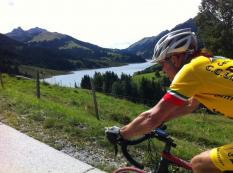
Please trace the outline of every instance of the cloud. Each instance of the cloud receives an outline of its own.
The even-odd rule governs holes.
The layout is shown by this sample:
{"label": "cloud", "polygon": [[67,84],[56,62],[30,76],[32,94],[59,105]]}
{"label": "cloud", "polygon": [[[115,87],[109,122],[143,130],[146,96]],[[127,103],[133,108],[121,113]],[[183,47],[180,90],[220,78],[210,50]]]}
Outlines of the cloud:
{"label": "cloud", "polygon": [[8,3],[9,6],[15,6],[15,2],[13,0],[9,0]]}

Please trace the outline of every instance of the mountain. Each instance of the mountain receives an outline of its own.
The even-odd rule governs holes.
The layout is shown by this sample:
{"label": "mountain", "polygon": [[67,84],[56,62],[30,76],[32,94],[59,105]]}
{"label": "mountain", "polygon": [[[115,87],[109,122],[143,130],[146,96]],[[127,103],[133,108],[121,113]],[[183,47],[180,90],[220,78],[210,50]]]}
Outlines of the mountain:
{"label": "mountain", "polygon": [[20,42],[26,42],[30,40],[35,36],[43,32],[46,32],[46,30],[36,27],[36,28],[29,29],[28,31],[24,31],[21,27],[17,27],[19,28],[14,29],[9,33],[8,33],[5,35],[11,38]]}
{"label": "mountain", "polygon": [[[55,32],[50,32],[44,29],[38,27],[27,30],[24,30],[19,27],[4,35],[0,34],[0,59],[2,63],[15,64],[20,64],[52,69],[57,70],[68,70],[68,71],[85,68],[96,68],[120,65],[124,63],[128,63],[143,62],[147,59],[151,59],[155,45],[160,38],[169,32],[167,29],[156,36],[148,37],[144,38],[128,47],[127,49],[113,49],[103,48],[93,44],[81,41],[68,35]],[[175,26],[171,31],[173,30],[185,28],[191,28],[195,32],[197,31],[194,19],[190,19],[185,22]]]}
{"label": "mountain", "polygon": [[[139,56],[141,56],[145,59],[151,59],[151,57],[152,57],[155,44],[159,41],[158,40],[169,32],[169,30],[164,30],[166,31],[162,31],[160,34],[156,35],[158,36],[146,37],[131,45],[123,51],[127,52],[135,54]],[[192,28],[190,29],[194,32],[197,32],[197,28],[195,23],[195,19],[193,19],[191,18],[183,23],[176,25],[171,31],[179,29],[188,28]]]}
{"label": "mountain", "polygon": [[8,37],[2,34],[0,34],[0,72],[15,73],[19,72],[18,71],[17,68],[19,56],[17,52],[17,50],[21,50],[24,45],[21,43],[15,40],[11,39]]}
{"label": "mountain", "polygon": [[[15,48],[10,50],[18,55],[10,59],[16,59],[21,64],[28,65],[57,70],[67,70],[69,71],[77,69],[86,68],[95,68],[112,66],[117,65],[121,65],[122,63],[126,63],[145,62],[141,57],[136,55],[129,52],[124,52],[120,50],[116,49],[109,49],[100,47],[96,45],[81,41],[67,35],[55,32],[50,32],[44,29],[38,28],[38,27],[30,29],[26,31],[19,27],[8,33],[4,36],[11,40],[13,47],[16,47],[16,43],[20,43],[22,45],[21,48],[16,50]],[[0,48],[4,48],[4,43],[0,44]]]}
{"label": "mountain", "polygon": [[15,28],[12,32],[5,34],[9,37],[18,41],[20,41],[30,47],[48,49],[61,55],[65,58],[69,60],[76,61],[86,61],[84,60],[96,61],[96,60],[106,64],[105,66],[109,66],[107,64],[106,62],[124,63],[145,62],[141,57],[136,55],[129,52],[125,52],[118,49],[111,49],[103,48],[93,44],[81,41],[72,37],[71,36],[55,32],[50,32],[46,30],[37,27],[26,31],[22,30],[20,27],[16,29]]}
{"label": "mountain", "polygon": [[24,44],[20,42],[13,39],[11,39],[8,37],[2,34],[0,34],[0,46],[1,44],[0,48],[2,49],[6,49],[11,50],[11,49],[17,47],[15,46],[20,46],[24,45]]}
{"label": "mountain", "polygon": [[25,65],[41,67],[45,68],[61,70],[65,70],[74,69],[75,67],[72,63],[66,60],[60,55],[55,52],[51,51],[48,49],[31,47],[21,42],[19,42],[8,37],[2,34],[0,34],[0,69],[2,72],[13,73],[18,73],[18,66],[21,65]]}
{"label": "mountain", "polygon": [[169,32],[168,30],[164,30],[166,31],[162,31],[160,34],[156,35],[158,36],[146,37],[131,45],[126,49],[125,48],[126,53],[127,51],[131,53],[133,53],[137,55],[141,56],[145,59],[151,59],[151,57],[152,57],[155,44],[159,41],[159,39]]}

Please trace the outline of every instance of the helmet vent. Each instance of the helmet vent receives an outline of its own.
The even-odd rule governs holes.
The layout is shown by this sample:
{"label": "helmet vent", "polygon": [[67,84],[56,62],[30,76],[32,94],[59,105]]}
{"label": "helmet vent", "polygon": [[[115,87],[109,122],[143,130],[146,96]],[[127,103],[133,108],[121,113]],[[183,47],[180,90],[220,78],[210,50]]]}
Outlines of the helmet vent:
{"label": "helmet vent", "polygon": [[186,44],[186,40],[183,41],[177,45],[176,46],[175,48],[177,48],[181,47]]}
{"label": "helmet vent", "polygon": [[165,45],[170,46],[171,45],[173,40],[169,40],[167,44]]}

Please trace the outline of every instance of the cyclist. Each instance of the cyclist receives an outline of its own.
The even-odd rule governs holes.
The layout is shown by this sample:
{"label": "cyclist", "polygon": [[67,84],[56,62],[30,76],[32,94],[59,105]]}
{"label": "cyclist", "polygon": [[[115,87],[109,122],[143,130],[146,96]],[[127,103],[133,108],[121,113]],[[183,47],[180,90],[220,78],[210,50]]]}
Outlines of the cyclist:
{"label": "cyclist", "polygon": [[[207,54],[203,54],[198,48],[197,40],[195,34],[188,28],[170,32],[159,40],[155,46],[154,50],[154,54],[152,58],[152,63],[159,63],[163,66],[163,70],[167,75],[171,81],[170,88],[160,101],[152,108],[142,113],[127,125],[121,128],[114,126],[107,133],[113,137],[111,142],[115,142],[121,138],[128,139],[132,137],[142,135],[148,133],[155,128],[164,122],[191,112],[198,107],[199,103],[201,103],[214,112],[224,115],[228,117],[233,117],[233,60],[221,57],[212,57]],[[202,153],[192,158],[191,162],[194,173],[217,173],[229,170],[233,170],[233,144],[228,144]]]}

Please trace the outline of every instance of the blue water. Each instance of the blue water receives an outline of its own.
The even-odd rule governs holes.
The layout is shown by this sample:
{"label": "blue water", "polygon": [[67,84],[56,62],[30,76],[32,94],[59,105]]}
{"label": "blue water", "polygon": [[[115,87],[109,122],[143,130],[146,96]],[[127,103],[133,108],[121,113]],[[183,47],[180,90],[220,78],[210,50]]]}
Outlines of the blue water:
{"label": "blue water", "polygon": [[117,67],[113,67],[94,69],[84,70],[74,71],[70,74],[64,75],[54,76],[50,78],[45,79],[45,81],[51,84],[57,84],[61,86],[72,87],[74,87],[76,81],[77,86],[80,86],[81,81],[84,75],[88,75],[91,77],[93,77],[96,71],[97,72],[104,73],[107,71],[112,71],[118,75],[120,77],[122,73],[127,74],[132,76],[135,72],[143,70],[148,67],[152,66],[153,64],[149,62],[144,62],[146,63],[137,63],[121,66]]}

